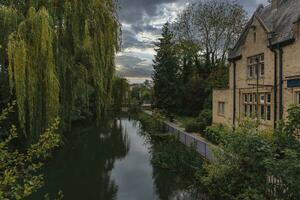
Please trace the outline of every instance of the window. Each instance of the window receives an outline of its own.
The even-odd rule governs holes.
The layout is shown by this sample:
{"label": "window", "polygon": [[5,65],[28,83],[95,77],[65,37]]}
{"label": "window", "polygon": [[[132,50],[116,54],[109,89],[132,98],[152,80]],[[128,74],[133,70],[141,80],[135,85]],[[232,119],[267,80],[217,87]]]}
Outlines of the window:
{"label": "window", "polygon": [[[258,103],[257,100],[257,94],[255,93],[250,93],[248,94],[243,94],[244,102],[244,116],[247,117],[254,117],[258,116],[260,119],[270,121],[271,119],[272,114],[271,105],[272,97],[270,93],[261,93],[258,95],[259,99]],[[300,98],[300,92],[299,94],[299,100]]]}
{"label": "window", "polygon": [[257,75],[259,75],[259,77],[263,77],[265,74],[264,54],[259,54],[261,55],[253,56],[248,58],[248,78],[257,78]]}
{"label": "window", "polygon": [[225,113],[225,102],[219,102],[218,105],[218,114],[220,115],[224,115]]}
{"label": "window", "polygon": [[296,99],[295,97],[296,104],[300,104],[300,92],[296,92]]}
{"label": "window", "polygon": [[253,33],[253,41],[256,42],[256,38],[257,34],[256,36],[256,30],[254,28]]}
{"label": "window", "polygon": [[254,117],[256,112],[256,102],[255,104],[256,100],[256,94],[246,94],[242,95],[244,96],[244,116],[249,117]]}

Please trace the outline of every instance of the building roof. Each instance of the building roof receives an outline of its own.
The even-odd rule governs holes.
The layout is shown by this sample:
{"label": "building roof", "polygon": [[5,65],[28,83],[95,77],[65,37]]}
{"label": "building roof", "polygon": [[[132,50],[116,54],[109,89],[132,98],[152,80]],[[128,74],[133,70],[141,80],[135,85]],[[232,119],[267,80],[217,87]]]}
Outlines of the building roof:
{"label": "building roof", "polygon": [[294,23],[299,22],[300,20],[300,0],[278,0],[279,4],[277,9],[272,9],[271,4],[265,7],[263,5],[259,5],[259,6],[247,24],[243,32],[240,37],[235,46],[229,53],[229,59],[233,59],[241,56],[241,48],[245,41],[249,30],[251,26],[254,19],[255,18],[260,22],[265,29],[267,33],[271,35],[270,41],[272,46],[273,45],[289,41],[294,39],[294,34],[293,29]]}

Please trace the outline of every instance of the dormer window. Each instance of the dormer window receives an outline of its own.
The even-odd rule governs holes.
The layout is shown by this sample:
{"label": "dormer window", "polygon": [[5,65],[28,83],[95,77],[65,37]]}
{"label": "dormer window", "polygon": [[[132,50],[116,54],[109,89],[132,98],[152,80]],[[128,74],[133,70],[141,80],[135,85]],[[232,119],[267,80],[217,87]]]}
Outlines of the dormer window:
{"label": "dormer window", "polygon": [[247,68],[248,78],[250,79],[257,78],[257,74],[259,78],[260,77],[263,77],[265,74],[264,54],[260,54],[255,56],[249,57],[247,62],[248,64],[248,70]]}

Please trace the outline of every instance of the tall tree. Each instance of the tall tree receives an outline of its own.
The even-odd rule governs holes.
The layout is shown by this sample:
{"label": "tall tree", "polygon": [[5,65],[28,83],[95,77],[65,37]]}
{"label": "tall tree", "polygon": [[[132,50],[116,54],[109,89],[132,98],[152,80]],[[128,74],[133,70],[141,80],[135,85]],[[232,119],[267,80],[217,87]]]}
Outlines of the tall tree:
{"label": "tall tree", "polygon": [[201,1],[188,6],[179,17],[175,25],[176,35],[179,40],[192,41],[197,44],[201,53],[204,58],[206,67],[213,67],[221,63],[225,63],[228,51],[238,38],[244,27],[247,21],[247,13],[242,7],[235,2],[230,0],[212,0],[210,1]]}
{"label": "tall tree", "polygon": [[[0,0],[0,25],[1,29],[0,46],[0,77],[9,75],[11,98],[17,100],[19,124],[21,129],[28,135],[35,137],[53,122],[57,115],[62,119],[62,124],[68,127],[75,116],[93,113],[96,117],[100,118],[111,100],[112,82],[115,69],[115,54],[119,46],[119,24],[117,16],[117,5],[115,0],[57,0],[53,1],[39,0],[28,0],[24,1],[16,0]],[[7,88],[0,87],[1,92]],[[8,78],[3,80],[8,84]]]}
{"label": "tall tree", "polygon": [[159,108],[164,109],[169,112],[175,111],[177,105],[178,93],[179,89],[177,84],[179,79],[179,66],[177,61],[175,43],[173,39],[173,34],[169,27],[167,22],[163,27],[162,32],[162,36],[156,44],[156,55],[154,61],[154,72],[153,76],[154,84],[154,97],[155,105]]}

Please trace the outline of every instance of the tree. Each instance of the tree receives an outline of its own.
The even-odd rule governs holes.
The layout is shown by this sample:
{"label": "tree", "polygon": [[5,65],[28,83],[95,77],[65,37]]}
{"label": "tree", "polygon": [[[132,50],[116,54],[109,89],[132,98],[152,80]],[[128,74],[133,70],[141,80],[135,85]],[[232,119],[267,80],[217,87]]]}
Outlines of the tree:
{"label": "tree", "polygon": [[155,104],[158,108],[166,110],[168,112],[174,112],[177,106],[178,100],[179,89],[178,85],[179,77],[179,68],[175,45],[173,38],[173,34],[169,27],[167,22],[162,29],[162,36],[156,44],[156,50],[155,48],[156,54],[154,61],[153,69],[154,68],[153,78],[154,82],[154,98]]}
{"label": "tree", "polygon": [[213,67],[220,63],[225,63],[226,61],[228,50],[236,42],[242,31],[247,21],[247,13],[242,7],[233,1],[227,0],[211,0],[213,1],[198,2],[194,3],[187,7],[179,17],[175,27],[177,38],[181,41],[192,41],[197,44],[200,51],[204,58],[206,67]]}
{"label": "tree", "polygon": [[62,126],[70,129],[71,121],[79,115],[84,117],[93,114],[99,119],[103,114],[111,100],[112,81],[115,70],[115,54],[119,47],[119,24],[117,16],[117,5],[115,0],[77,0],[71,1],[63,0],[59,1],[19,0],[0,0],[0,24],[1,30],[0,45],[0,77],[5,76],[10,77],[2,80],[5,86],[0,85],[0,90],[6,92],[9,81],[10,92],[1,97],[0,102],[9,99],[17,99],[18,124],[22,132],[29,138],[35,139],[59,116],[62,120]]}
{"label": "tree", "polygon": [[125,78],[115,77],[113,80],[113,84],[112,101],[114,110],[119,111],[121,110],[122,106],[126,106],[129,104],[130,98],[129,94],[130,90],[129,84],[127,80]]}

